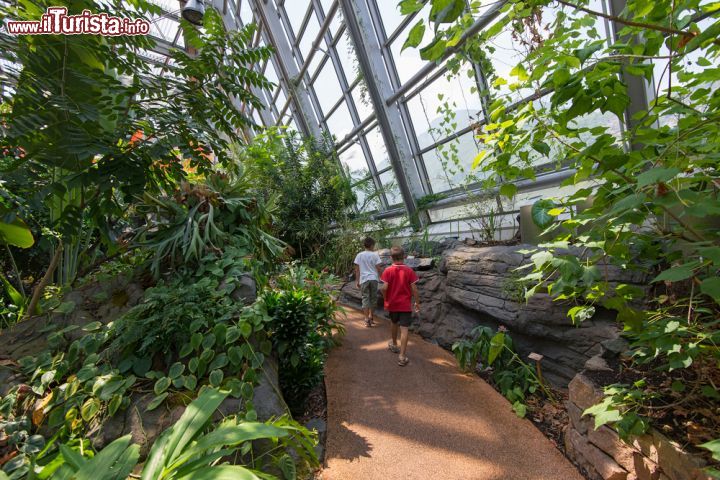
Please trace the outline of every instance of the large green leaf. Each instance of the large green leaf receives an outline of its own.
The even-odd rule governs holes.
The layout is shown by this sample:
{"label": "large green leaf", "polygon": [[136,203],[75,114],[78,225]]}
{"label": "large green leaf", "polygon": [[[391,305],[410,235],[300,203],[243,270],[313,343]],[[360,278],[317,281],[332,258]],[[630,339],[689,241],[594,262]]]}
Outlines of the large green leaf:
{"label": "large green leaf", "polygon": [[463,13],[466,4],[464,0],[432,0],[432,8],[429,16],[430,20],[436,23],[450,23],[455,21]]}
{"label": "large green leaf", "polygon": [[540,228],[544,229],[550,226],[555,220],[554,216],[550,215],[550,211],[557,207],[557,204],[551,200],[547,199],[540,199],[533,204],[531,211],[531,216],[534,223]]}
{"label": "large green leaf", "polygon": [[271,425],[255,422],[246,422],[236,425],[229,422],[220,426],[209,433],[198,438],[196,443],[182,453],[170,467],[172,469],[176,469],[189,460],[201,458],[207,451],[222,447],[239,445],[243,442],[260,439],[271,439],[285,437],[289,434],[285,429]]}
{"label": "large green leaf", "polygon": [[504,347],[505,340],[505,336],[504,332],[497,332],[492,338],[490,342],[490,346],[488,354],[488,365],[492,365],[502,351]]}
{"label": "large green leaf", "polygon": [[254,472],[244,467],[236,465],[220,465],[196,470],[184,476],[178,478],[178,480],[262,480]]}
{"label": "large green leaf", "polygon": [[155,480],[160,479],[164,468],[175,462],[182,453],[184,449],[204,427],[218,407],[230,392],[207,388],[203,391],[198,398],[189,404],[179,421],[163,433],[161,437],[152,447],[142,474],[142,480]]}
{"label": "large green leaf", "polygon": [[6,223],[0,220],[0,243],[15,246],[21,248],[30,248],[34,243],[34,239],[31,231],[27,225],[19,218],[15,218],[11,223]]}
{"label": "large green leaf", "polygon": [[713,298],[716,302],[720,304],[720,278],[707,278],[703,280],[700,288],[701,292]]}
{"label": "large green leaf", "polygon": [[0,272],[0,281],[3,285],[5,293],[7,294],[13,304],[17,306],[23,306],[25,303],[25,297],[9,283],[9,282]]}
{"label": "large green leaf", "polygon": [[423,38],[426,28],[423,20],[420,20],[410,31],[407,38],[402,47],[401,51],[409,47],[417,47],[421,42]]}
{"label": "large green leaf", "polygon": [[715,440],[701,444],[698,446],[708,450],[712,453],[712,457],[717,461],[720,460],[720,439],[715,439]]}
{"label": "large green leaf", "polygon": [[95,480],[102,473],[102,480],[123,480],[131,473],[139,458],[139,446],[131,443],[131,435],[127,435],[117,439],[105,447],[94,457],[83,465],[74,476],[75,480]]}

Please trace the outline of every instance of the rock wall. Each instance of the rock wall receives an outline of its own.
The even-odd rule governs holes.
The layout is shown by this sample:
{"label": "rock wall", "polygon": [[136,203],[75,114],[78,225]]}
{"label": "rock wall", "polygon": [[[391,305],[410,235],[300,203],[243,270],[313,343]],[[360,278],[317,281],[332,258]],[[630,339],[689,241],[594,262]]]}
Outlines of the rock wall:
{"label": "rock wall", "polygon": [[565,446],[567,455],[587,472],[590,480],[708,480],[712,478],[702,471],[704,463],[701,459],[686,452],[678,445],[654,430],[647,434],[633,439],[631,444],[623,442],[614,430],[606,426],[595,429],[593,418],[581,415],[585,409],[601,401],[603,394],[601,390],[586,373],[580,373],[569,383],[569,399],[566,405],[569,414],[570,422],[565,431]]}
{"label": "rock wall", "polygon": [[[418,271],[422,310],[412,327],[420,335],[449,349],[455,341],[469,336],[472,329],[481,324],[495,329],[501,325],[507,327],[519,351],[526,358],[532,351],[543,355],[542,367],[546,378],[553,383],[564,387],[583,367],[586,361],[602,351],[601,343],[617,339],[618,329],[610,312],[599,309],[593,318],[574,327],[567,315],[569,305],[552,301],[548,295],[538,294],[526,302],[514,284],[518,275],[517,268],[530,262],[530,255],[519,252],[533,247],[526,245],[479,247],[457,244],[442,253],[436,269],[430,260],[409,258],[407,263]],[[607,274],[610,282],[641,284],[643,279],[639,276],[632,276],[608,265]],[[343,287],[343,301],[359,306],[360,294],[352,281]],[[379,251],[385,263],[390,264],[389,251]]]}

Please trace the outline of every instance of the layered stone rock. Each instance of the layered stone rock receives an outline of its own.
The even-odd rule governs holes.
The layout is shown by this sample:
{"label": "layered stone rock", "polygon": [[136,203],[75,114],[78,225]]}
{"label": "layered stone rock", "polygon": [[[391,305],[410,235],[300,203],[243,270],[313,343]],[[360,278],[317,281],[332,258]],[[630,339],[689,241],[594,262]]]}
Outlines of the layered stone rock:
{"label": "layered stone rock", "polygon": [[603,397],[602,391],[587,374],[581,372],[569,383],[569,398],[566,404],[570,420],[565,432],[565,447],[567,456],[585,470],[591,480],[707,480],[712,478],[703,471],[705,463],[699,458],[685,451],[677,444],[655,430],[626,442],[621,439],[616,431],[605,425],[596,429],[593,417],[582,415],[585,409],[599,402]]}

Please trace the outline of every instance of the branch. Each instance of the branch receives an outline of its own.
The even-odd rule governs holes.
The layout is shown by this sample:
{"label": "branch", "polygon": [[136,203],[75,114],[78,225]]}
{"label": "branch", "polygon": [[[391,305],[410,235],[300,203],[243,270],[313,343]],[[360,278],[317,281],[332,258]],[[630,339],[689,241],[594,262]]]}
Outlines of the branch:
{"label": "branch", "polygon": [[34,290],[31,300],[25,315],[26,320],[31,317],[36,309],[44,289],[48,284],[60,260],[61,254],[63,250],[63,245],[61,241],[56,250],[49,267],[45,274]]}
{"label": "branch", "polygon": [[559,3],[574,9],[582,11],[591,15],[598,16],[619,23],[629,26],[642,28],[659,31],[670,34],[677,34],[689,38],[694,38],[695,34],[689,32],[667,27],[628,20],[614,15],[606,14],[602,12],[595,11],[585,7],[563,0],[554,0]]}

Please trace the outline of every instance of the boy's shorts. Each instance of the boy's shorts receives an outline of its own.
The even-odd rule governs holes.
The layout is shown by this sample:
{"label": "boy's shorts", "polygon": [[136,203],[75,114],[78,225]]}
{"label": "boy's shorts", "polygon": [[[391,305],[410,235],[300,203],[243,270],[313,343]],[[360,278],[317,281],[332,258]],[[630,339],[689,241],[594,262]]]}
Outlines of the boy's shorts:
{"label": "boy's shorts", "polygon": [[362,298],[362,308],[374,308],[377,306],[378,292],[378,281],[374,280],[363,282],[360,287]]}
{"label": "boy's shorts", "polygon": [[412,319],[412,312],[389,312],[389,316],[392,323],[397,324],[402,327],[409,327],[411,323]]}

